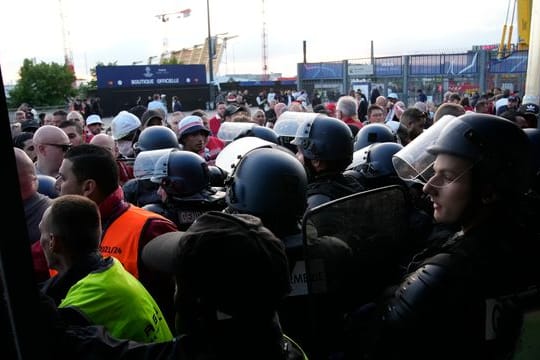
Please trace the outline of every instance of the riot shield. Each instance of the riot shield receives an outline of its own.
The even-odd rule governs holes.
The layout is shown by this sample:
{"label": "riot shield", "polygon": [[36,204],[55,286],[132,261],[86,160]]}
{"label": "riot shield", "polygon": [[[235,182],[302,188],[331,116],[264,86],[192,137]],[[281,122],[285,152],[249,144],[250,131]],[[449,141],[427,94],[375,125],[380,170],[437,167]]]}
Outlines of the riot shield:
{"label": "riot shield", "polygon": [[344,319],[347,312],[373,300],[387,286],[399,277],[402,252],[407,245],[404,241],[407,225],[407,199],[405,189],[397,184],[347,196],[321,205],[306,212],[302,222],[306,273],[313,343],[318,344],[326,342],[330,348],[318,348],[317,352],[330,353],[340,352],[344,335]]}
{"label": "riot shield", "polygon": [[332,201],[309,210],[305,215],[303,221],[304,238],[309,246],[310,237],[331,236],[341,239],[352,249],[356,256],[361,256],[364,261],[371,262],[377,262],[372,256],[385,257],[386,253],[399,246],[400,232],[406,228],[407,204],[405,189],[397,184],[354,194]]}
{"label": "riot shield", "polygon": [[332,279],[328,279],[329,271],[323,271],[320,266],[329,267],[328,261],[321,262],[321,256],[313,245],[321,243],[321,238],[336,238],[343,242],[351,249],[354,267],[353,266],[354,281],[363,281],[355,284],[373,284],[374,288],[370,290],[361,285],[367,295],[376,292],[387,284],[377,284],[378,280],[387,282],[393,273],[389,267],[397,266],[396,261],[400,260],[401,253],[409,247],[402,241],[406,236],[408,213],[409,207],[405,188],[398,185],[391,185],[350,195],[321,205],[310,210],[305,215],[302,223],[306,253],[306,268],[308,272],[308,288],[310,294],[315,294],[329,292],[335,284]]}

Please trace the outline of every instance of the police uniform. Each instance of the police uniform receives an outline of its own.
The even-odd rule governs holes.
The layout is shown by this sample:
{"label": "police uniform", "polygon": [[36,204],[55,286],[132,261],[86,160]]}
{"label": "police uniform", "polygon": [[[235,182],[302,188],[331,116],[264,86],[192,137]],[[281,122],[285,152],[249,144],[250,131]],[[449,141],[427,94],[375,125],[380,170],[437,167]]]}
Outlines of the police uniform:
{"label": "police uniform", "polygon": [[157,203],[145,205],[143,208],[161,215],[174,222],[177,227],[180,231],[184,231],[202,214],[209,211],[220,211],[224,209],[226,205],[225,200],[225,192],[210,188],[194,195],[181,198],[179,197],[169,197],[165,203]]}

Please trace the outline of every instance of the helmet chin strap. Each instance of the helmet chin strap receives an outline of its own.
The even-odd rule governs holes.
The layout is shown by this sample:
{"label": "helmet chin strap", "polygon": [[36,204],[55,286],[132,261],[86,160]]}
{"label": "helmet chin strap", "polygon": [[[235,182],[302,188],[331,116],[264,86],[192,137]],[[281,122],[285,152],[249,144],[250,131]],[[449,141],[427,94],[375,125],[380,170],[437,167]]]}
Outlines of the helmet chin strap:
{"label": "helmet chin strap", "polygon": [[306,159],[304,159],[304,167],[306,171],[308,182],[308,183],[313,181],[315,178],[317,173],[312,163],[312,160]]}

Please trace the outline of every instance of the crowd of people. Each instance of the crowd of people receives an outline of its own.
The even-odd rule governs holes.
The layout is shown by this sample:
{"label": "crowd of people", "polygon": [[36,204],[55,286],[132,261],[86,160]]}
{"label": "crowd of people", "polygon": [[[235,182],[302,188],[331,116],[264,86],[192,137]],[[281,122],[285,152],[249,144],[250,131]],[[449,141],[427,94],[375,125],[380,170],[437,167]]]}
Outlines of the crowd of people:
{"label": "crowd of people", "polygon": [[508,359],[531,355],[536,350],[534,329],[537,323],[527,315],[540,304],[540,264],[537,260],[540,234],[536,225],[540,207],[540,153],[539,106],[525,103],[508,92],[464,101],[460,94],[450,92],[443,103],[433,109],[421,90],[415,104],[408,106],[394,93],[368,98],[358,90],[339,97],[336,103],[323,103],[317,93],[310,100],[304,90],[277,95],[271,90],[257,95],[255,112],[237,97],[217,102],[214,116],[201,109],[183,111],[180,104],[169,113],[157,93],[153,101],[116,114],[107,128],[99,114],[84,114],[78,110],[52,113],[49,123],[23,118],[12,127],[15,159],[34,270],[42,303],[40,310],[51,323],[47,336],[52,358],[149,359]]}

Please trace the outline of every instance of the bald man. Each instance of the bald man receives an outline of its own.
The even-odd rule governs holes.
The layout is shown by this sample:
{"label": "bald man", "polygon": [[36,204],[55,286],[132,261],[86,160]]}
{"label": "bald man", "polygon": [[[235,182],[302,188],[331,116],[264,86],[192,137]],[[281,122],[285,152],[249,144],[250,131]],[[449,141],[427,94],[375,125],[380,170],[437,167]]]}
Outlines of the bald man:
{"label": "bald man", "polygon": [[56,126],[50,125],[44,125],[36,130],[33,139],[37,159],[35,163],[36,173],[56,177],[57,175],[65,153],[70,147],[70,141],[68,135],[63,130]]}
{"label": "bald man", "polygon": [[111,152],[116,160],[118,166],[119,174],[119,182],[121,186],[126,182],[134,177],[133,171],[133,167],[125,161],[125,159],[120,155],[117,143],[110,135],[104,133],[100,133],[92,137],[90,143],[104,148]]}
{"label": "bald man", "polygon": [[39,223],[45,210],[47,209],[51,202],[50,198],[38,192],[38,179],[36,175],[36,170],[32,161],[23,149],[14,148],[18,176],[20,189],[20,193],[23,204],[29,240],[32,243],[36,242],[40,237]]}
{"label": "bald man", "polygon": [[118,152],[118,148],[116,143],[114,139],[109,135],[104,133],[100,133],[96,135],[91,139],[90,144],[98,145],[99,146],[105,148],[112,153],[114,157],[117,158],[119,153]]}

